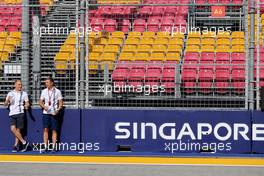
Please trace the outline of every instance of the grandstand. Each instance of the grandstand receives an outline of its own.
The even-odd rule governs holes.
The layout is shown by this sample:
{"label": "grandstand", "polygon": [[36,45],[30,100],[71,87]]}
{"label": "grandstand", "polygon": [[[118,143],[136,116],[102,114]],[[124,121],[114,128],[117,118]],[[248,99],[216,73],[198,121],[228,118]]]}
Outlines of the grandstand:
{"label": "grandstand", "polygon": [[[247,109],[249,98],[249,40],[246,40],[249,35],[250,22],[249,18],[247,1],[239,0],[156,0],[131,0],[121,1],[109,0],[87,1],[84,8],[77,1],[63,0],[57,1],[49,0],[42,0],[37,4],[30,4],[30,16],[39,16],[40,22],[40,27],[64,29],[64,33],[49,34],[45,33],[40,36],[40,79],[36,79],[34,72],[34,54],[36,50],[31,39],[29,42],[31,54],[29,54],[30,65],[29,70],[29,91],[33,94],[32,101],[37,102],[37,91],[42,87],[36,87],[36,81],[43,81],[48,75],[53,75],[59,88],[63,90],[65,96],[66,104],[70,106],[79,106],[80,103],[84,103],[86,107],[94,106],[129,107],[169,107],[238,108]],[[21,48],[22,14],[21,1],[8,1],[1,1],[0,22],[1,68],[0,76],[3,82],[0,93],[3,98],[15,78],[19,78],[23,70],[21,66]],[[90,31],[84,35],[71,33],[69,31],[82,25],[81,17],[84,13],[84,26],[89,26]],[[212,17],[212,7],[216,5],[225,6],[225,17]],[[260,80],[257,90],[263,83],[263,70],[261,66],[260,69],[255,69],[255,80]],[[256,14],[255,31],[259,20],[263,20],[263,15]],[[254,92],[254,103],[258,100],[259,93]],[[256,52],[260,53],[260,63],[262,60],[262,48],[259,52],[256,47]],[[34,38],[33,29],[31,28],[29,38]],[[138,91],[136,87],[143,87],[145,91]],[[100,87],[105,87],[104,91],[100,91]],[[33,21],[29,20],[31,26]]]}

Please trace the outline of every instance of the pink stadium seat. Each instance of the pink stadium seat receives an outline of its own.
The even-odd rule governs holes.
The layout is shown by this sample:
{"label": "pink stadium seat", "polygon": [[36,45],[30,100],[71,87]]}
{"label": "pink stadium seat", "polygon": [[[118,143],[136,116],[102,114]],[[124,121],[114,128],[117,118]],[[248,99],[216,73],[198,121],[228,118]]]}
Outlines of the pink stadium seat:
{"label": "pink stadium seat", "polygon": [[230,4],[230,0],[219,0],[219,3],[222,4]]}
{"label": "pink stadium seat", "polygon": [[91,22],[92,31],[102,31],[103,29],[103,25],[104,23],[102,19],[101,19],[95,18],[97,19],[93,19]]}
{"label": "pink stadium seat", "polygon": [[212,82],[210,81],[206,82],[200,82],[198,83],[199,91],[200,93],[207,94],[212,92]]}
{"label": "pink stadium seat", "polygon": [[143,7],[139,9],[139,15],[145,17],[150,15],[152,11],[152,7],[148,6],[143,6]]}
{"label": "pink stadium seat", "polygon": [[232,53],[231,56],[231,61],[245,61],[246,59],[245,53]]}
{"label": "pink stadium seat", "polygon": [[184,82],[186,81],[190,82],[188,81],[195,81],[196,79],[197,73],[196,75],[196,70],[183,70],[182,75],[182,79]]}
{"label": "pink stadium seat", "polygon": [[127,32],[130,30],[130,24],[129,20],[123,20],[121,26],[121,31],[126,33]]}
{"label": "pink stadium seat", "polygon": [[159,69],[147,69],[145,77],[146,77],[145,80],[151,82],[160,81],[161,77],[161,70]]}
{"label": "pink stadium seat", "polygon": [[245,61],[238,60],[238,62],[236,59],[234,62],[233,60],[231,64],[232,66],[232,70],[244,70],[246,65]]}
{"label": "pink stadium seat", "polygon": [[194,61],[198,62],[198,61],[200,57],[198,52],[189,52],[185,54],[184,60],[187,61]]}
{"label": "pink stadium seat", "polygon": [[148,20],[147,27],[148,31],[158,32],[159,30],[159,25],[160,23],[158,19],[152,18]]}
{"label": "pink stadium seat", "polygon": [[152,92],[156,93],[158,93],[156,92],[160,90],[159,89],[160,83],[158,82],[145,82],[145,91],[146,89],[145,93],[147,93],[149,87],[150,91],[150,93],[154,93]]}
{"label": "pink stadium seat", "polygon": [[172,31],[173,24],[173,20],[171,19],[165,18],[167,19],[162,20],[161,25],[161,31],[170,32]]}
{"label": "pink stadium seat", "polygon": [[208,0],[209,5],[210,4],[214,4],[218,3],[218,0]]}
{"label": "pink stadium seat", "polygon": [[222,82],[224,81],[220,81],[215,83],[216,92],[220,94],[228,93],[229,85],[229,83],[230,82],[226,81]]}
{"label": "pink stadium seat", "polygon": [[229,70],[216,70],[215,73],[215,80],[218,81],[228,81],[230,78],[230,74]]}
{"label": "pink stadium seat", "polygon": [[216,53],[216,61],[228,61],[229,63],[230,59],[230,54],[228,53]]}
{"label": "pink stadium seat", "polygon": [[164,7],[156,6],[154,8],[153,6],[152,12],[152,16],[162,16],[164,13]]}
{"label": "pink stadium seat", "polygon": [[184,92],[188,94],[195,93],[196,91],[195,90],[196,86],[196,82],[194,81],[190,81],[192,82],[183,82]]}
{"label": "pink stadium seat", "polygon": [[116,25],[117,27],[116,21],[111,19],[109,19],[105,20],[105,22],[104,27],[105,31],[110,32],[114,32],[116,29]]}
{"label": "pink stadium seat", "polygon": [[173,82],[165,82],[161,84],[164,86],[166,94],[167,93],[174,93],[175,91],[175,87],[177,85]]}
{"label": "pink stadium seat", "polygon": [[11,21],[11,19],[1,19],[0,22],[0,31],[5,31],[5,30],[8,24],[9,25]]}
{"label": "pink stadium seat", "polygon": [[206,4],[206,0],[195,0],[195,4],[203,5]]}
{"label": "pink stadium seat", "polygon": [[145,31],[146,24],[145,20],[142,19],[138,19],[134,21],[134,31],[143,32]]}
{"label": "pink stadium seat", "polygon": [[129,70],[131,65],[130,62],[126,61],[120,61],[122,62],[119,61],[116,65],[116,69],[125,69]]}
{"label": "pink stadium seat", "polygon": [[176,16],[178,9],[178,7],[168,6],[164,12],[164,16],[172,16],[172,17]]}
{"label": "pink stadium seat", "polygon": [[224,61],[218,60],[220,61],[216,61],[216,67],[215,65],[216,70],[230,70],[230,62],[228,61]]}
{"label": "pink stadium seat", "polygon": [[167,68],[169,67],[163,69],[162,77],[162,81],[165,82],[171,82],[175,80],[175,68]]}
{"label": "pink stadium seat", "polygon": [[208,52],[202,52],[201,55],[200,61],[210,61],[214,62],[214,53]]}
{"label": "pink stadium seat", "polygon": [[198,79],[201,81],[212,81],[214,78],[213,70],[209,69],[200,69],[198,75]]}
{"label": "pink stadium seat", "polygon": [[196,70],[198,66],[198,65],[197,61],[187,61],[189,62],[184,62],[183,67],[182,65],[182,70]]}
{"label": "pink stadium seat", "polygon": [[232,70],[231,76],[233,81],[241,81],[245,80],[245,70],[239,69],[234,69],[236,70]]}
{"label": "pink stadium seat", "polygon": [[21,27],[21,20],[19,19],[12,19],[11,23],[7,26],[7,31],[11,32],[14,31],[18,31]]}
{"label": "pink stadium seat", "polygon": [[128,74],[129,73],[128,69],[115,69],[112,74],[112,80],[115,81],[123,81],[127,80]]}
{"label": "pink stadium seat", "polygon": [[244,0],[232,0],[234,4],[241,5],[242,5],[243,1]]}
{"label": "pink stadium seat", "polygon": [[137,82],[135,81],[139,82],[137,81],[143,81],[144,79],[145,72],[144,69],[131,69],[129,73],[129,78],[128,76],[129,81]]}
{"label": "pink stadium seat", "polygon": [[204,61],[200,61],[200,64],[199,69],[202,70],[214,70],[215,64],[214,66],[214,61],[206,60]]}
{"label": "pink stadium seat", "polygon": [[[124,90],[126,85],[126,82],[122,81],[116,81],[115,83],[114,81],[115,93],[122,93],[126,90]],[[118,88],[119,86],[119,90]]]}

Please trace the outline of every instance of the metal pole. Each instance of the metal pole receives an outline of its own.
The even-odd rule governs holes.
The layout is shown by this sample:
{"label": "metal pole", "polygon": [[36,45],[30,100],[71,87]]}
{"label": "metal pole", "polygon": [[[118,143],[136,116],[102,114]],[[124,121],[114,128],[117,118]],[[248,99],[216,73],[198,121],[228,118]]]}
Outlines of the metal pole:
{"label": "metal pole", "polygon": [[[86,43],[86,60],[85,58],[86,64],[85,63],[86,72],[86,104],[88,109],[89,105],[89,33],[85,33],[86,35],[85,41]],[[89,9],[88,5],[89,1],[87,1],[86,4],[86,9],[85,13],[86,13],[85,23],[86,29],[89,27]],[[88,32],[90,32],[89,30]]]}
{"label": "metal pole", "polygon": [[80,6],[80,28],[84,30],[82,34],[80,36],[80,106],[82,109],[85,108],[85,74],[85,0],[82,0]]}
{"label": "metal pole", "polygon": [[[249,92],[249,75],[248,77],[249,70],[248,72],[249,68],[249,57],[250,59],[249,52],[249,40],[248,40],[245,41],[246,47],[245,45],[246,51],[246,58],[245,75],[245,86],[246,84],[245,89],[245,109],[248,109],[249,105],[248,107],[249,102],[248,104],[249,98],[248,96]],[[249,26],[248,21],[249,17],[248,12],[248,1],[246,0],[242,1],[244,2],[243,4],[245,15],[244,21],[245,37],[247,39],[249,38],[249,29],[248,31]]]}
{"label": "metal pole", "polygon": [[[41,80],[41,61],[40,54],[41,50],[40,45],[40,37],[39,33],[37,33],[33,32],[33,67],[32,69],[34,77],[33,84],[34,89],[33,94],[33,99],[34,103],[36,103],[40,96]],[[33,31],[35,31],[34,28],[36,29],[40,29],[39,18],[38,16],[34,16],[33,19]]]}
{"label": "metal pole", "polygon": [[75,73],[75,86],[76,102],[76,107],[79,108],[79,58],[78,60],[79,56],[79,28],[78,23],[79,25],[78,21],[79,17],[79,1],[76,1],[76,27],[75,25],[76,29],[76,37],[75,54],[75,70],[76,68]]}
{"label": "metal pole", "polygon": [[24,89],[27,92],[29,92],[29,18],[29,0],[23,0],[22,5],[22,44],[21,48],[22,52],[21,51],[22,59],[22,65],[21,78]]}
{"label": "metal pole", "polygon": [[254,29],[255,21],[255,2],[256,1],[252,0],[250,2],[250,49],[249,47],[250,51],[249,74],[249,108],[250,110],[254,110],[254,58],[255,40],[255,27]]}
{"label": "metal pole", "polygon": [[260,69],[259,71],[260,63],[260,55],[259,51],[260,47],[260,21],[261,23],[260,18],[260,2],[261,1],[257,0],[257,27],[257,31],[256,35],[257,33],[256,39],[257,43],[256,47],[257,45],[256,52],[257,56],[255,57],[257,57],[256,66],[256,109],[259,110],[260,108],[260,83],[259,85],[260,81],[259,73]]}

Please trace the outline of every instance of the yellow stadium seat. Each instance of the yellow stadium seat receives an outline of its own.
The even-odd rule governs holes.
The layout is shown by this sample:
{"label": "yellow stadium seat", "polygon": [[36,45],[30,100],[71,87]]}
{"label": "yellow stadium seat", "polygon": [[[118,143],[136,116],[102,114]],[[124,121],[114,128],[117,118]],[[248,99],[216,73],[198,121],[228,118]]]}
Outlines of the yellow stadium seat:
{"label": "yellow stadium seat", "polygon": [[153,45],[152,50],[152,52],[164,52],[165,53],[167,49],[168,48],[164,45]]}
{"label": "yellow stadium seat", "polygon": [[171,45],[178,45],[182,46],[183,44],[183,40],[178,38],[172,38],[170,39],[168,44]]}
{"label": "yellow stadium seat", "polygon": [[230,36],[230,33],[226,31],[224,32],[223,30],[222,32],[218,32],[217,35],[217,37],[218,39],[223,38],[228,38],[229,40]]}
{"label": "yellow stadium seat", "polygon": [[226,45],[230,46],[230,39],[228,38],[220,38],[216,41],[216,45]]}
{"label": "yellow stadium seat", "polygon": [[135,57],[135,61],[148,61],[149,59],[149,54],[147,53],[142,52],[140,53],[136,53]]}
{"label": "yellow stadium seat", "polygon": [[200,52],[200,46],[196,45],[188,45],[186,48],[186,52]]}
{"label": "yellow stadium seat", "polygon": [[155,38],[155,33],[151,31],[146,31],[145,33],[144,31],[142,37],[145,38]]}
{"label": "yellow stadium seat", "polygon": [[115,31],[111,33],[111,37],[114,38],[119,38],[124,39],[125,35],[124,36],[124,32],[119,31]]}
{"label": "yellow stadium seat", "polygon": [[118,53],[120,48],[119,46],[115,45],[108,45],[104,47],[104,52],[113,53]]}
{"label": "yellow stadium seat", "polygon": [[121,61],[133,61],[134,59],[134,53],[132,52],[128,52],[124,53],[121,53],[119,59]]}
{"label": "yellow stadium seat", "polygon": [[215,39],[213,38],[204,38],[201,40],[201,44],[204,45],[215,45]]}
{"label": "yellow stadium seat", "polygon": [[0,45],[3,46],[5,45],[6,41],[5,39],[0,39]]}
{"label": "yellow stadium seat", "polygon": [[0,38],[4,38],[4,39],[8,37],[8,33],[6,32],[0,32]]}
{"label": "yellow stadium seat", "polygon": [[232,39],[231,44],[234,45],[244,45],[245,44],[245,40],[240,38],[235,38],[237,39]]}
{"label": "yellow stadium seat", "polygon": [[167,45],[169,42],[170,41],[166,38],[158,38],[154,41],[154,45],[159,45],[160,44]]}
{"label": "yellow stadium seat", "polygon": [[119,38],[111,38],[108,40],[108,44],[115,45],[122,45],[123,43],[123,39]]}
{"label": "yellow stadium seat", "polygon": [[176,52],[170,52],[168,53],[167,53],[166,57],[166,61],[180,61],[181,59],[180,58],[180,54]]}
{"label": "yellow stadium seat", "polygon": [[[10,32],[9,36],[12,38],[16,38],[21,40],[21,32]],[[0,38],[1,38],[1,37],[0,36]]]}
{"label": "yellow stadium seat", "polygon": [[60,49],[60,52],[73,52],[75,49],[74,45],[62,45]]}
{"label": "yellow stadium seat", "polygon": [[190,38],[188,39],[186,44],[189,45],[201,45],[201,40],[198,38]]}
{"label": "yellow stadium seat", "polygon": [[157,36],[156,34],[157,38],[165,38],[169,39],[171,36],[169,32],[166,32],[161,31],[157,32]]}
{"label": "yellow stadium seat", "polygon": [[165,61],[165,54],[163,52],[159,52],[157,53],[152,53],[150,57],[150,61]]}
{"label": "yellow stadium seat", "polygon": [[216,32],[203,32],[202,37],[202,39],[209,38],[216,38]]}
{"label": "yellow stadium seat", "polygon": [[231,50],[230,51],[230,46],[224,45],[218,45],[216,48],[216,52],[230,52]]}
{"label": "yellow stadium seat", "polygon": [[[63,60],[56,60],[55,62],[55,66],[56,70],[61,71],[66,71],[67,69],[68,64],[67,61]],[[63,73],[65,72],[61,72],[59,73]]]}
{"label": "yellow stadium seat", "polygon": [[184,34],[179,32],[174,32],[171,34],[171,38],[179,38],[183,40],[184,38]]}
{"label": "yellow stadium seat", "polygon": [[188,39],[193,38],[201,38],[201,33],[199,32],[191,32],[189,33],[188,34]]}
{"label": "yellow stadium seat", "polygon": [[8,61],[9,59],[9,53],[6,51],[0,51],[0,61]]}
{"label": "yellow stadium seat", "polygon": [[57,60],[68,60],[70,55],[70,52],[58,52],[55,57],[54,59]]}
{"label": "yellow stadium seat", "polygon": [[114,62],[116,58],[116,54],[114,53],[106,53],[106,52],[102,54],[100,58],[102,62],[103,61],[113,61]]}
{"label": "yellow stadium seat", "polygon": [[5,43],[5,45],[10,45],[15,47],[17,45],[17,41],[15,40],[9,40],[7,39]]}
{"label": "yellow stadium seat", "polygon": [[74,45],[76,44],[76,39],[74,38],[67,38],[65,42],[65,44]]}
{"label": "yellow stadium seat", "polygon": [[237,52],[244,53],[245,52],[245,48],[244,45],[236,45],[232,46],[232,52]]}
{"label": "yellow stadium seat", "polygon": [[152,38],[145,38],[140,40],[142,41],[139,43],[144,44],[153,45],[154,41],[154,39]]}
{"label": "yellow stadium seat", "polygon": [[122,48],[122,52],[136,52],[137,48],[137,45],[124,45],[123,50]]}
{"label": "yellow stadium seat", "polygon": [[182,47],[179,45],[168,45],[167,52],[177,52],[181,54],[182,52]]}
{"label": "yellow stadium seat", "polygon": [[130,44],[137,45],[140,43],[140,39],[138,38],[128,38],[125,42],[126,45]]}
{"label": "yellow stadium seat", "polygon": [[10,53],[16,52],[15,51],[15,46],[13,45],[9,45],[5,44],[3,50],[1,51],[6,51]]}
{"label": "yellow stadium seat", "polygon": [[231,35],[232,39],[239,38],[240,38],[244,39],[245,37],[244,36],[244,32],[242,31],[234,31],[234,33],[233,31]]}
{"label": "yellow stadium seat", "polygon": [[95,52],[103,53],[104,51],[104,45],[94,45],[92,51]]}
{"label": "yellow stadium seat", "polygon": [[90,53],[89,54],[89,59],[88,57],[89,61],[100,61],[100,58],[101,54],[96,52],[97,53],[92,52]]}
{"label": "yellow stadium seat", "polygon": [[138,45],[137,50],[137,52],[146,52],[150,53],[152,48],[150,45],[146,45],[142,44],[144,45]]}
{"label": "yellow stadium seat", "polygon": [[201,52],[215,52],[215,47],[211,45],[202,45],[201,50]]}
{"label": "yellow stadium seat", "polygon": [[128,38],[141,38],[141,32],[132,31],[134,32],[129,32],[128,34]]}

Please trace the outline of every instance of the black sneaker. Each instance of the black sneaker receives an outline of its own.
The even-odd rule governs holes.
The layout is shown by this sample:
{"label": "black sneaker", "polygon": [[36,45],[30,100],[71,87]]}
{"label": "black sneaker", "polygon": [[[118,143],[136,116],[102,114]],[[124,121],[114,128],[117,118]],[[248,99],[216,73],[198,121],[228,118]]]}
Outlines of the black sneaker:
{"label": "black sneaker", "polygon": [[19,151],[19,147],[17,146],[13,146],[12,151],[14,153],[18,152]]}
{"label": "black sneaker", "polygon": [[29,144],[29,142],[24,143],[26,144],[22,144],[22,148],[21,152],[23,152],[27,151]]}

